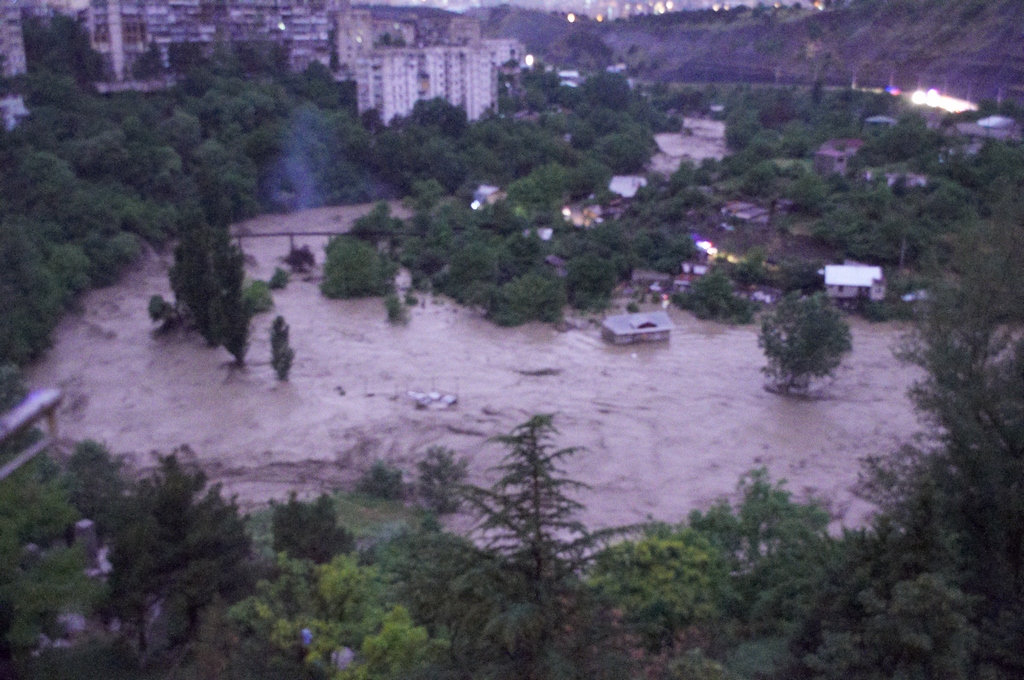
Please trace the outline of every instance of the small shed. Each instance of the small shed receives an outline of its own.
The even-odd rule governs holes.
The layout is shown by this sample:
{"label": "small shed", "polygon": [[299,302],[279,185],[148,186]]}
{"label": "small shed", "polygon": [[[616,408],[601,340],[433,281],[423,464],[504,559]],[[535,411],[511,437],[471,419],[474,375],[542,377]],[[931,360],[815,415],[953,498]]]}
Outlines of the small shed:
{"label": "small shed", "polygon": [[822,175],[828,175],[834,173],[845,174],[847,169],[847,163],[863,145],[864,141],[856,139],[833,139],[824,143],[815,154],[813,164],[815,171]]}
{"label": "small shed", "polygon": [[478,209],[484,205],[492,205],[498,201],[504,199],[506,196],[505,192],[501,191],[499,187],[485,184],[480,184],[474,192],[471,207],[474,209]]}
{"label": "small shed", "polygon": [[886,285],[881,267],[847,263],[842,265],[826,265],[823,272],[825,281],[826,290],[829,297],[838,300],[849,300],[866,297],[873,301],[881,301],[885,295]]}
{"label": "small shed", "polygon": [[633,199],[639,188],[647,186],[647,179],[642,176],[636,176],[626,175],[624,176],[613,176],[609,184],[609,191],[625,198]]}
{"label": "small shed", "polygon": [[736,219],[748,222],[767,222],[769,215],[768,210],[752,203],[741,201],[730,201],[725,204],[721,210],[722,214]]}
{"label": "small shed", "polygon": [[666,313],[661,311],[654,312],[627,314],[606,317],[602,325],[602,337],[608,342],[618,345],[640,342],[667,341],[674,326]]}

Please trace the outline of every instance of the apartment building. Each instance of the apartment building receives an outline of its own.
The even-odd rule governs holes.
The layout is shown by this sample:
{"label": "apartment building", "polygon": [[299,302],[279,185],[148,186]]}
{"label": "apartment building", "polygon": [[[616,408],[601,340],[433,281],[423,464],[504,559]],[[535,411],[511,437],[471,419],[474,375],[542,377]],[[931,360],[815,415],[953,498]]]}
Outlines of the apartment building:
{"label": "apartment building", "polygon": [[526,54],[523,45],[515,39],[482,39],[480,22],[475,19],[432,9],[409,9],[376,6],[339,13],[338,44],[340,67],[356,79],[359,112],[377,109],[386,125],[395,117],[409,115],[417,101],[439,97],[465,109],[470,120],[475,120],[497,104],[497,72],[512,59],[517,65]]}
{"label": "apartment building", "polygon": [[390,123],[395,116],[407,116],[417,101],[441,97],[453,105],[463,107],[469,120],[476,120],[496,103],[496,73],[491,63],[488,50],[479,45],[462,47],[388,48],[372,50],[358,61],[356,76],[359,112],[377,108],[384,123]]}
{"label": "apartment building", "polygon": [[155,45],[165,66],[169,65],[171,45],[194,43],[209,52],[217,42],[258,42],[276,44],[286,48],[291,70],[301,71],[314,61],[330,66],[332,49],[330,37],[339,9],[338,0],[130,0],[91,0],[86,19],[93,48],[106,58],[111,78],[120,81],[132,78],[132,67],[138,59]]}
{"label": "apartment building", "polygon": [[22,36],[21,13],[21,8],[17,0],[0,0],[0,75],[9,77],[25,73],[26,69],[26,61]]}
{"label": "apartment building", "polygon": [[218,42],[234,43],[255,42],[275,44],[285,48],[291,70],[301,71],[315,61],[329,67],[335,62],[337,78],[355,78],[360,112],[376,108],[385,122],[409,114],[417,101],[439,97],[465,109],[469,119],[475,120],[497,104],[497,72],[512,59],[517,63],[525,56],[522,44],[512,39],[484,40],[479,20],[434,9],[377,6],[352,8],[346,0],[90,0],[87,22],[93,48],[106,58],[110,79],[117,83],[134,79],[134,65],[147,53],[155,48],[164,66],[169,66],[174,45],[190,44],[209,54]]}

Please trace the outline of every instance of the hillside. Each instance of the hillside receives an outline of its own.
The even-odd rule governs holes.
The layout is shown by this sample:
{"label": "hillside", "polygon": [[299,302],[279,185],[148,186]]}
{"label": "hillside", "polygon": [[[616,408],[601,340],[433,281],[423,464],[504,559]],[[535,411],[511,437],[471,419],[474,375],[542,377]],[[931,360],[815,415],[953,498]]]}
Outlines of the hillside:
{"label": "hillside", "polygon": [[631,74],[647,80],[686,82],[771,82],[809,84],[819,80],[831,85],[847,85],[855,79],[859,86],[883,87],[891,83],[901,88],[936,87],[956,96],[977,99],[999,95],[1024,99],[1024,6],[1017,0],[864,0],[843,8],[824,12],[788,9],[747,10],[743,8],[729,12],[676,13],[611,22],[579,21],[572,25],[553,16],[502,7],[491,12],[485,29],[490,35],[516,36],[553,63],[587,67],[622,61],[629,65]]}

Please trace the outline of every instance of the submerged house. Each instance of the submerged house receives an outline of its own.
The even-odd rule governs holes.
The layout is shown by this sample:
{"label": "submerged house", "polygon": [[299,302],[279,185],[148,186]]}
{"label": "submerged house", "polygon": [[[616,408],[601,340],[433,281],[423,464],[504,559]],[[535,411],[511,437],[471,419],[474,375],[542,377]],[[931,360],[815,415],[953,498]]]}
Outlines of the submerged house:
{"label": "submerged house", "polygon": [[881,267],[858,264],[846,264],[842,265],[826,265],[823,272],[826,290],[829,297],[835,300],[850,300],[865,297],[873,301],[881,301],[885,298],[886,285]]}
{"label": "submerged house", "polygon": [[627,314],[611,316],[606,318],[602,325],[602,336],[606,341],[617,345],[653,341],[667,341],[674,326],[665,312],[658,311],[654,312]]}

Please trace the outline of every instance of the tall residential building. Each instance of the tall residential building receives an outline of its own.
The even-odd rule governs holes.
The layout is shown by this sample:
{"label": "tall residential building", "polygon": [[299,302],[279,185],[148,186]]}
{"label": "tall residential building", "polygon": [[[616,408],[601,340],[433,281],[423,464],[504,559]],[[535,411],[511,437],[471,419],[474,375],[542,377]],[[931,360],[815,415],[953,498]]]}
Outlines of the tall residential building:
{"label": "tall residential building", "polygon": [[373,7],[368,9],[356,9],[338,14],[338,58],[340,66],[355,77],[359,112],[377,109],[386,125],[396,116],[408,116],[417,101],[441,97],[453,105],[463,107],[469,120],[475,120],[497,104],[497,73],[510,59],[518,64],[525,55],[523,44],[513,39],[482,39],[479,20],[436,10]]}
{"label": "tall residential building", "polygon": [[409,115],[417,101],[441,97],[453,105],[463,107],[469,120],[475,120],[496,103],[496,72],[492,65],[488,51],[479,45],[463,47],[385,48],[372,50],[358,62],[356,76],[359,112],[377,109],[385,123],[390,123],[394,117]]}
{"label": "tall residential building", "polygon": [[26,62],[22,34],[21,7],[17,0],[0,0],[0,60],[2,67],[0,74],[7,77],[18,75],[26,72]]}
{"label": "tall residential building", "polygon": [[511,39],[483,40],[479,20],[434,9],[383,7],[350,8],[348,0],[90,0],[87,22],[93,48],[105,57],[112,81],[133,80],[136,64],[145,54],[154,52],[149,65],[158,58],[164,66],[170,65],[177,45],[188,45],[209,54],[217,43],[270,43],[285,49],[291,70],[300,71],[315,61],[329,67],[335,65],[337,78],[356,78],[359,110],[378,109],[385,123],[411,112],[416,101],[440,97],[465,110],[472,121],[497,104],[497,73],[511,59],[517,63],[525,56],[522,44]]}

